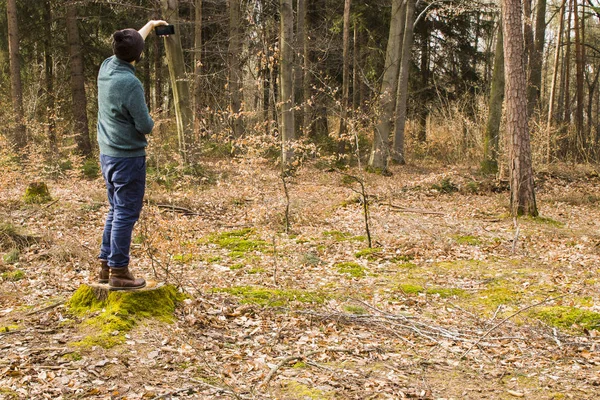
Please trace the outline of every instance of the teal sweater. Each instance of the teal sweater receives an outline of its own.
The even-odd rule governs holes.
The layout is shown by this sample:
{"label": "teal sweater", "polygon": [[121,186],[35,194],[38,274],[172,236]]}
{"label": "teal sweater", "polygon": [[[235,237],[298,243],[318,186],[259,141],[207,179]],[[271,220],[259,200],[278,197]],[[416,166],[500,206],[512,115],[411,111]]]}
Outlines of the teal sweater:
{"label": "teal sweater", "polygon": [[135,74],[135,69],[133,65],[112,56],[104,61],[100,68],[98,76],[98,112],[97,137],[101,154],[116,157],[134,157],[146,155],[147,141],[145,135],[150,133],[154,127],[154,123],[149,113],[145,100],[143,86]]}

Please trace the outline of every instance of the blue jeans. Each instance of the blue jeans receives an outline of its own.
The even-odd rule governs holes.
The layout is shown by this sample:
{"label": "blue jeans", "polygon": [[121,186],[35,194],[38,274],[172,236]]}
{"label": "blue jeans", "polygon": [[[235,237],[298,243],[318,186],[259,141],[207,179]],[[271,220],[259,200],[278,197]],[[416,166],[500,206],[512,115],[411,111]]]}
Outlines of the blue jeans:
{"label": "blue jeans", "polygon": [[99,259],[107,260],[110,267],[119,268],[128,266],[130,258],[129,254],[133,227],[138,220],[142,209],[146,178],[146,165],[145,156],[128,158],[112,157],[100,154],[101,168],[107,190],[108,199],[110,207],[106,219]]}

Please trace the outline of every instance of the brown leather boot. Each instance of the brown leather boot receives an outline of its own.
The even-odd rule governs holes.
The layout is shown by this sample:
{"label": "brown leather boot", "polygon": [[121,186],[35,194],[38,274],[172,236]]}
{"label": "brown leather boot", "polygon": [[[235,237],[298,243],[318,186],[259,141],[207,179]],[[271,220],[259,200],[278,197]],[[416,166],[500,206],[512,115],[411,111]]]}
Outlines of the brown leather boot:
{"label": "brown leather boot", "polygon": [[100,260],[100,264],[101,268],[99,274],[99,278],[98,282],[101,284],[106,284],[109,282],[110,270],[107,260]]}
{"label": "brown leather boot", "polygon": [[120,268],[110,268],[109,289],[112,290],[124,290],[137,289],[145,287],[146,283],[144,279],[140,278],[135,278],[129,270],[127,266]]}

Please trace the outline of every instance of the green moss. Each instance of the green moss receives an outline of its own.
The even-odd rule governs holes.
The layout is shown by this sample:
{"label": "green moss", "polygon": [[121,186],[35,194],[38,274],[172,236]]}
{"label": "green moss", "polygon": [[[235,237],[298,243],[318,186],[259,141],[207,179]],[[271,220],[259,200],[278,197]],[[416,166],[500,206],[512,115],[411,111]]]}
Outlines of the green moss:
{"label": "green moss", "polygon": [[320,257],[319,256],[313,253],[309,252],[308,253],[304,253],[302,256],[302,264],[305,265],[316,266],[322,263],[322,261]]}
{"label": "green moss", "polygon": [[8,271],[1,274],[0,276],[3,280],[8,281],[14,282],[22,280],[25,276],[25,274],[22,270],[18,269],[17,269],[13,271]]}
{"label": "green moss", "polygon": [[247,253],[252,251],[265,252],[268,248],[268,243],[265,241],[253,239],[255,232],[252,228],[246,228],[245,229],[210,235],[210,236],[204,240],[207,242],[216,244],[220,247],[230,250],[229,256],[232,258],[241,258]]}
{"label": "green moss", "polygon": [[188,263],[193,260],[194,256],[193,254],[177,254],[172,257],[174,261],[177,261],[181,263]]}
{"label": "green moss", "polygon": [[364,241],[367,239],[363,236],[354,236],[351,234],[346,232],[336,231],[326,231],[321,234],[325,237],[333,238],[335,240],[339,242],[348,241]]}
{"label": "green moss", "polygon": [[211,256],[204,259],[209,263],[217,263],[222,261],[222,257],[220,256]]}
{"label": "green moss", "polygon": [[142,244],[146,241],[147,237],[143,234],[139,234],[135,236],[134,237],[132,241],[135,244]]}
{"label": "green moss", "polygon": [[233,265],[229,266],[230,270],[238,270],[243,268],[246,266],[242,263],[238,263]]}
{"label": "green moss", "polygon": [[17,325],[8,325],[6,326],[0,326],[0,332],[4,332],[4,333],[18,330],[19,328],[19,326]]}
{"label": "green moss", "polygon": [[345,305],[343,308],[344,311],[351,314],[361,315],[368,314],[367,310],[363,307],[361,306],[349,305]]}
{"label": "green moss", "polygon": [[303,362],[299,361],[300,362],[296,362],[292,367],[293,368],[306,368],[307,366],[307,364]]}
{"label": "green moss", "polygon": [[344,263],[339,263],[335,265],[338,272],[348,274],[353,277],[357,278],[361,278],[366,276],[365,268],[355,262],[342,262]]}
{"label": "green moss", "polygon": [[552,307],[546,307],[537,311],[533,311],[531,315],[543,321],[549,325],[560,328],[572,329],[575,324],[581,329],[596,329],[600,327],[600,313],[584,310],[576,307],[560,306],[554,306]]}
{"label": "green moss", "polygon": [[439,192],[448,194],[456,192],[459,190],[457,186],[452,182],[450,178],[444,178],[438,183],[440,184],[433,184],[431,189],[435,189]]}
{"label": "green moss", "polygon": [[454,240],[459,244],[468,245],[480,245],[482,241],[478,238],[474,236],[468,235],[463,236],[459,235],[455,235],[456,236],[453,236]]}
{"label": "green moss", "polygon": [[15,248],[13,248],[7,253],[3,256],[3,259],[5,263],[12,264],[18,262],[20,254],[19,250]]}
{"label": "green moss", "polygon": [[282,306],[294,301],[305,303],[312,303],[321,304],[326,300],[326,295],[320,292],[315,292],[296,290],[291,290],[275,289],[251,286],[239,286],[228,288],[216,288],[212,290],[215,292],[225,292],[241,298],[240,303],[245,304],[257,304],[263,306],[271,306],[273,307]]}
{"label": "green moss", "polygon": [[406,294],[416,294],[420,293],[424,291],[423,287],[419,285],[409,284],[401,284],[400,287],[401,291],[405,293]]}
{"label": "green moss", "polygon": [[31,204],[39,204],[46,203],[52,200],[47,185],[43,182],[34,182],[29,184],[27,188],[23,197],[23,202]]}
{"label": "green moss", "polygon": [[414,257],[410,255],[399,255],[392,258],[391,261],[397,263],[403,263],[408,262],[414,259]]}
{"label": "green moss", "polygon": [[67,304],[68,309],[77,316],[84,317],[92,313],[98,314],[86,319],[83,323],[91,328],[96,332],[75,344],[86,347],[96,345],[108,348],[123,342],[125,333],[133,328],[138,320],[145,318],[154,318],[164,322],[173,322],[173,314],[176,304],[185,297],[172,285],[163,286],[154,290],[142,291],[117,291],[109,292],[108,298],[104,301],[99,301],[95,296],[91,288],[83,284],[73,295]]}
{"label": "green moss", "polygon": [[375,254],[381,253],[382,249],[378,248],[366,248],[355,253],[355,257],[360,258],[365,258],[369,260],[373,260],[376,259]]}
{"label": "green moss", "polygon": [[457,288],[432,288],[426,290],[426,294],[438,295],[443,298],[454,297],[463,297],[467,294],[464,290]]}
{"label": "green moss", "polygon": [[554,227],[561,228],[565,226],[565,224],[559,221],[557,221],[549,217],[538,216],[536,217],[523,217],[526,219],[539,223],[549,225]]}
{"label": "green moss", "polygon": [[75,351],[75,352],[68,353],[62,356],[62,358],[63,358],[70,361],[78,361],[82,360],[83,357],[82,356],[80,353]]}
{"label": "green moss", "polygon": [[265,271],[264,268],[260,268],[259,267],[255,268],[252,268],[246,272],[249,274],[259,274],[264,272]]}
{"label": "green moss", "polygon": [[308,399],[317,400],[327,400],[336,398],[335,392],[325,392],[319,389],[313,388],[301,383],[294,381],[289,381],[284,387],[283,389],[285,393],[283,397],[284,398],[292,400],[304,400]]}
{"label": "green moss", "polygon": [[499,281],[495,281],[489,284],[487,288],[479,292],[474,300],[475,304],[484,306],[487,311],[495,311],[499,305],[513,305],[519,303],[522,299],[522,293],[514,290],[509,281],[501,280]]}
{"label": "green moss", "polygon": [[0,398],[7,399],[17,399],[22,398],[20,394],[10,388],[6,387],[0,387]]}

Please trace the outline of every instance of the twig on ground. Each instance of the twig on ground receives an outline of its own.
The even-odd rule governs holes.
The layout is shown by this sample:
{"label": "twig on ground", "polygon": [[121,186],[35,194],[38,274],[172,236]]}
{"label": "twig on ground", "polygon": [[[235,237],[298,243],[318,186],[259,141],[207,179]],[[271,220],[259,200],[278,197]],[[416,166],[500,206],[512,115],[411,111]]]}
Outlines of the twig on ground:
{"label": "twig on ground", "polygon": [[443,216],[447,214],[443,212],[442,212],[426,210],[421,209],[409,208],[404,207],[395,205],[390,203],[379,203],[382,205],[387,206],[391,208],[400,212],[415,213],[424,214],[439,215]]}
{"label": "twig on ground", "polygon": [[48,311],[57,307],[63,304],[64,304],[65,301],[63,300],[58,302],[57,302],[50,305],[41,309],[30,312],[24,315],[29,316],[47,311]]}

